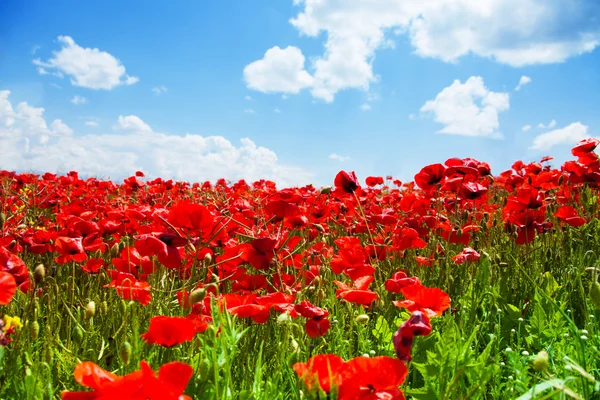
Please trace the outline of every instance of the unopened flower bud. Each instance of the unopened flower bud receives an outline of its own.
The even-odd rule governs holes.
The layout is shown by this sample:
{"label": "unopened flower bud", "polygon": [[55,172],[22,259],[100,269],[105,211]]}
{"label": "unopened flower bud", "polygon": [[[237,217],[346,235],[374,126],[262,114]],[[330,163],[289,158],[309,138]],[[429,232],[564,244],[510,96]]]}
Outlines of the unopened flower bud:
{"label": "unopened flower bud", "polygon": [[131,357],[132,351],[132,347],[130,343],[126,341],[124,341],[120,346],[118,351],[119,357],[122,363],[126,366],[129,364]]}
{"label": "unopened flower bud", "polygon": [[600,309],[600,283],[596,281],[592,283],[590,290],[590,298],[592,302],[597,309]]}
{"label": "unopened flower bud", "polygon": [[34,272],[34,280],[36,284],[39,284],[44,280],[46,272],[43,264],[40,264],[35,267]]}
{"label": "unopened flower bud", "polygon": [[189,301],[189,305],[191,306],[202,301],[203,301],[206,296],[206,291],[204,288],[200,288],[195,290],[190,293],[188,301]]}
{"label": "unopened flower bud", "polygon": [[111,247],[110,252],[111,257],[115,258],[118,257],[119,253],[119,243],[117,242]]}
{"label": "unopened flower bud", "polygon": [[212,255],[210,253],[206,253],[204,257],[204,263],[207,264],[211,264],[212,262]]}
{"label": "unopened flower bud", "polygon": [[365,314],[361,314],[356,317],[355,320],[358,323],[363,323],[365,324],[369,322],[369,316]]}
{"label": "unopened flower bud", "polygon": [[33,321],[31,324],[30,329],[32,330],[30,331],[31,337],[34,341],[35,340],[38,338],[40,329],[40,325],[39,325],[38,321]]}
{"label": "unopened flower bud", "polygon": [[0,213],[0,230],[3,229],[6,221],[6,214],[4,213]]}
{"label": "unopened flower bud", "polygon": [[332,189],[332,187],[330,186],[326,186],[322,188],[320,193],[323,194],[330,194]]}
{"label": "unopened flower bud", "polygon": [[88,320],[95,316],[96,306],[94,301],[89,301],[85,308],[85,318]]}
{"label": "unopened flower bud", "polygon": [[549,356],[547,352],[543,350],[542,349],[534,358],[533,363],[533,367],[535,371],[540,372],[544,371],[547,367],[549,363]]}

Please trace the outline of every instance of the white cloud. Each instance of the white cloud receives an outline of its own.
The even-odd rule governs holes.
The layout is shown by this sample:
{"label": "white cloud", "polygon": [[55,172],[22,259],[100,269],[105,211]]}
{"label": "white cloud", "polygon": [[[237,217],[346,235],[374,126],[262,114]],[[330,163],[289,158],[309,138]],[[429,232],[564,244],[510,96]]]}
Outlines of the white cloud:
{"label": "white cloud", "polygon": [[547,125],[542,124],[544,123],[539,123],[537,127],[537,128],[546,129],[550,129],[555,127],[557,123],[555,120],[551,120]]}
{"label": "white cloud", "polygon": [[538,150],[550,150],[554,145],[575,144],[588,136],[588,127],[579,122],[575,122],[565,127],[541,134],[535,137],[532,144],[531,149]]}
{"label": "white cloud", "polygon": [[369,111],[371,110],[371,106],[369,104],[365,103],[360,106],[360,107],[361,110],[365,111]]}
{"label": "white cloud", "polygon": [[281,113],[281,110],[278,108],[274,108],[273,112],[274,111],[276,113]]}
{"label": "white cloud", "polygon": [[59,74],[61,78],[63,73],[71,78],[71,82],[74,86],[78,86],[93,89],[98,89],[109,90],[120,85],[130,85],[138,82],[139,78],[130,76],[126,74],[126,70],[119,60],[112,55],[96,48],[85,48],[78,46],[70,36],[59,36],[58,39],[62,49],[53,52],[53,57],[44,62],[37,58],[32,62],[39,67],[38,72],[42,75],[50,70],[55,70],[54,74]]}
{"label": "white cloud", "polygon": [[167,93],[168,89],[166,86],[160,86],[152,88],[152,91],[157,95],[159,95]]}
{"label": "white cloud", "polygon": [[[378,80],[372,69],[377,50],[394,47],[395,36],[405,35],[418,56],[436,58],[448,62],[457,62],[460,58],[470,54],[495,60],[515,67],[562,62],[570,58],[593,50],[600,45],[600,31],[598,24],[600,5],[596,0],[433,0],[425,1],[377,0],[293,0],[293,4],[302,8],[290,21],[301,35],[324,40],[324,53],[313,58],[309,70],[314,78],[313,82],[297,86],[310,87],[314,97],[330,102],[339,91],[349,88],[368,90],[370,85]],[[281,91],[274,84],[269,91]]]}
{"label": "white cloud", "polygon": [[521,76],[521,77],[518,84],[515,88],[515,91],[520,91],[521,88],[526,85],[532,82],[532,80],[530,77],[526,76]]}
{"label": "white cloud", "polygon": [[139,132],[152,132],[151,127],[147,124],[140,118],[138,116],[132,115],[124,116],[120,115],[118,118],[117,123],[113,128],[116,130],[123,130]]}
{"label": "white cloud", "polygon": [[23,101],[13,108],[9,99],[10,91],[3,89],[0,93],[0,138],[1,148],[5,149],[3,142],[17,138],[21,139],[22,143],[28,146],[33,146],[46,143],[51,138],[69,137],[73,134],[73,130],[60,119],[56,119],[48,126],[43,116],[44,108],[39,108],[33,107]]}
{"label": "white cloud", "polygon": [[97,127],[99,126],[98,122],[94,121],[86,121],[85,124],[86,126],[93,127]]}
{"label": "white cloud", "polygon": [[50,82],[49,85],[50,86],[57,89],[61,89],[63,88],[59,85],[53,82]]}
{"label": "white cloud", "polygon": [[34,55],[38,52],[37,51],[41,49],[41,46],[37,45],[33,45],[35,46],[32,46],[31,50],[31,54]]}
{"label": "white cloud", "polygon": [[409,114],[409,120],[415,120],[417,117],[414,113],[410,113],[412,114]]}
{"label": "white cloud", "polygon": [[[63,173],[76,169],[83,176],[95,176],[101,178],[123,179],[138,170],[144,170],[148,178],[160,177],[166,179],[172,179],[192,181],[216,180],[222,177],[231,180],[245,179],[251,181],[262,179],[274,180],[281,186],[286,186],[309,183],[313,176],[300,168],[282,165],[272,150],[255,144],[252,140],[244,138],[236,145],[221,136],[202,136],[194,134],[173,135],[151,131],[130,130],[119,134],[71,135],[72,131],[61,120],[56,120],[48,127],[43,117],[44,109],[31,107],[25,103],[20,103],[14,109],[8,98],[10,91],[0,91],[0,147],[2,151],[2,167],[8,170]],[[127,126],[133,125],[134,118],[120,117],[116,124]]]}
{"label": "white cloud", "polygon": [[247,95],[245,96],[245,100],[250,101],[252,101],[253,100],[251,96]]}
{"label": "white cloud", "polygon": [[531,125],[525,125],[522,127],[522,131],[525,132],[529,131],[532,128]]}
{"label": "white cloud", "polygon": [[256,113],[254,109],[250,108],[246,108],[245,110],[244,108],[244,113],[250,114],[254,114]]}
{"label": "white cloud", "polygon": [[419,110],[425,115],[433,115],[435,121],[445,125],[438,133],[472,136],[502,137],[498,131],[499,126],[498,113],[509,109],[509,93],[491,92],[485,86],[482,77],[471,76],[464,84],[457,80],[440,92],[434,100],[427,101]]}
{"label": "white cloud", "polygon": [[305,58],[300,49],[289,45],[285,50],[276,46],[266,51],[263,59],[248,64],[244,69],[244,78],[248,88],[262,92],[269,93],[277,92],[282,93],[298,93],[301,89],[312,86],[313,78],[304,68]]}
{"label": "white cloud", "polygon": [[347,161],[352,159],[348,156],[342,156],[335,153],[333,153],[328,156],[329,159],[336,160],[342,162]]}
{"label": "white cloud", "polygon": [[71,99],[71,103],[78,105],[86,104],[87,103],[87,99],[86,98],[81,96],[76,95]]}

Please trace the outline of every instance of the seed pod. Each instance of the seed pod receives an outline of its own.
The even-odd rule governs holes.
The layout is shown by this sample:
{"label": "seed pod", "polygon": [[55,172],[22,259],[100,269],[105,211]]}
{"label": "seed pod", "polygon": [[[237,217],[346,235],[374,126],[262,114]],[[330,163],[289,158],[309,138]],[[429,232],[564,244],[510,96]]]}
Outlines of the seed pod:
{"label": "seed pod", "polygon": [[547,352],[543,350],[542,349],[535,357],[533,361],[533,367],[535,371],[540,372],[544,371],[547,367],[549,363],[549,356]]}
{"label": "seed pod", "polygon": [[34,272],[34,280],[36,284],[39,284],[44,280],[46,272],[43,264],[40,264],[35,267]]}
{"label": "seed pod", "polygon": [[126,341],[124,341],[120,346],[118,351],[119,357],[123,365],[127,366],[129,363],[131,358],[132,352],[132,347],[130,343]]}
{"label": "seed pod", "polygon": [[600,283],[596,281],[592,283],[590,290],[590,298],[592,302],[597,309],[600,309]]}
{"label": "seed pod", "polygon": [[85,319],[88,320],[95,316],[96,306],[94,301],[89,301],[85,308]]}

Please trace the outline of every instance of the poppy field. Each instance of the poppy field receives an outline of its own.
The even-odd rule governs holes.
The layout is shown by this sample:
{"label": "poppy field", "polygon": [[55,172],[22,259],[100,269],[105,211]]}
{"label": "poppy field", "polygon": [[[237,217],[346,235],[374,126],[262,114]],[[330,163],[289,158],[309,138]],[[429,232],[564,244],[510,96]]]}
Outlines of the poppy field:
{"label": "poppy field", "polygon": [[141,171],[120,183],[79,177],[76,171],[65,175],[0,172],[0,399],[422,399],[600,399],[600,288],[599,159],[594,151],[600,141],[589,137],[572,149],[572,160],[553,168],[549,158],[530,163],[515,162],[510,170],[494,174],[486,162],[454,158],[422,168],[409,183],[389,177],[358,177],[352,172],[340,171],[330,187],[277,188],[271,181],[192,183],[146,178]]}

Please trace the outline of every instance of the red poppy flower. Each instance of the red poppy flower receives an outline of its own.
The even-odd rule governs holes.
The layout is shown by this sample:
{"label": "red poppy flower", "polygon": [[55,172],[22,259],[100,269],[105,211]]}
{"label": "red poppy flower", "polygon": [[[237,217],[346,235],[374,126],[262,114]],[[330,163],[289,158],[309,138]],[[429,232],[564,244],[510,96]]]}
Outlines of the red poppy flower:
{"label": "red poppy flower", "polygon": [[252,318],[257,323],[264,323],[268,320],[270,313],[270,307],[264,305],[256,304],[256,295],[251,295],[225,294],[220,301],[220,303],[225,305],[227,312],[240,318]]}
{"label": "red poppy flower", "polygon": [[401,324],[397,332],[394,334],[393,339],[394,349],[399,360],[406,362],[410,361],[412,358],[411,353],[413,341],[415,336],[428,336],[431,332],[432,328],[428,317],[420,311],[415,311],[408,320]]}
{"label": "red poppy flower", "polygon": [[324,392],[329,393],[333,387],[339,386],[341,379],[340,373],[345,363],[341,357],[331,354],[312,356],[306,363],[299,362],[294,364],[293,368],[308,389],[313,390],[315,385],[318,385]]}
{"label": "red poppy flower", "polygon": [[169,233],[157,233],[153,234],[146,234],[136,237],[135,247],[142,256],[151,256],[156,255],[160,263],[164,265],[166,268],[175,269],[180,267],[182,258],[179,248],[184,246],[188,242],[183,238],[182,238],[177,235]]}
{"label": "red poppy flower", "polygon": [[600,140],[593,138],[587,138],[580,141],[576,146],[572,148],[571,152],[572,152],[573,156],[579,157],[591,152],[600,144]]}
{"label": "red poppy flower", "polygon": [[453,262],[457,264],[462,264],[466,262],[475,262],[480,259],[480,254],[476,251],[470,247],[466,247],[457,255],[452,257]]}
{"label": "red poppy flower", "polygon": [[26,293],[29,289],[29,272],[25,263],[17,256],[4,247],[0,246],[0,271],[7,272],[12,275],[16,284],[22,292]]}
{"label": "red poppy flower", "polygon": [[312,319],[307,320],[305,326],[305,330],[308,336],[312,338],[323,336],[327,333],[330,328],[330,322],[328,318],[322,317],[315,317]]}
{"label": "red poppy flower", "polygon": [[354,172],[349,173],[345,171],[341,171],[335,176],[334,184],[337,190],[347,193],[353,193],[357,189],[361,187],[356,176]]}
{"label": "red poppy flower", "polygon": [[79,262],[85,261],[87,259],[87,255],[84,250],[81,237],[76,238],[64,237],[58,237],[55,242],[55,250],[60,255],[54,259],[59,264],[64,264],[70,261]]}
{"label": "red poppy flower", "polygon": [[400,293],[402,288],[412,285],[420,285],[421,283],[419,277],[409,277],[405,272],[401,270],[394,273],[391,278],[385,281],[385,287],[387,291],[394,293]]}
{"label": "red poppy flower", "polygon": [[372,187],[385,183],[382,177],[376,177],[370,176],[365,179],[367,186]]}
{"label": "red poppy flower", "polygon": [[336,297],[341,298],[351,303],[366,305],[370,304],[377,299],[377,294],[369,290],[368,287],[374,278],[371,276],[366,276],[360,278],[355,281],[352,287],[350,287],[343,283],[338,281],[333,281],[339,288],[336,292]]}
{"label": "red poppy flower", "polygon": [[438,288],[430,288],[419,285],[411,285],[401,289],[401,292],[406,300],[400,301],[393,301],[393,304],[398,307],[405,308],[411,312],[418,311],[422,311],[429,317],[441,316],[443,312],[450,307],[450,298],[447,293]]}
{"label": "red poppy flower", "polygon": [[193,204],[186,201],[181,201],[174,205],[170,210],[168,216],[168,220],[174,227],[187,229],[197,231],[199,231],[202,238],[206,240],[210,239],[210,236],[214,227],[214,218],[211,212],[204,206],[197,204]]}
{"label": "red poppy flower", "polygon": [[13,297],[16,292],[17,288],[16,282],[13,276],[9,273],[4,271],[0,271],[0,305],[7,305],[11,301]]}
{"label": "red poppy flower", "polygon": [[115,288],[119,296],[126,300],[133,300],[137,301],[143,305],[147,305],[151,300],[151,295],[150,286],[147,282],[139,281],[131,274],[113,270],[109,271],[112,276],[112,281],[103,287],[110,288]]}
{"label": "red poppy flower", "polygon": [[171,347],[182,343],[190,341],[194,338],[196,331],[194,323],[189,319],[182,317],[157,316],[150,319],[150,325],[147,333],[141,334],[142,339],[149,344],[156,344],[167,347]]}
{"label": "red poppy flower", "polygon": [[423,167],[419,173],[415,175],[414,180],[417,185],[422,189],[427,191],[433,189],[438,184],[444,180],[445,176],[445,167],[441,164],[434,164]]}
{"label": "red poppy flower", "polygon": [[92,258],[87,261],[86,264],[81,267],[84,272],[91,274],[98,273],[103,267],[104,269],[104,260],[100,258]]}
{"label": "red poppy flower", "polygon": [[247,246],[241,254],[241,259],[251,264],[255,268],[261,270],[265,270],[269,268],[271,261],[275,255],[274,250],[277,243],[277,240],[270,238],[259,238],[251,241],[249,246]]}
{"label": "red poppy flower", "polygon": [[78,364],[75,368],[74,374],[75,380],[81,385],[94,390],[90,392],[63,392],[61,398],[65,400],[115,399],[124,400],[191,400],[191,398],[182,394],[189,380],[193,374],[193,369],[189,365],[178,362],[167,363],[160,368],[157,377],[145,360],[140,363],[142,369],[123,376],[118,376],[101,368],[92,362],[86,361]]}
{"label": "red poppy flower", "polygon": [[584,218],[580,217],[574,207],[570,206],[562,206],[555,212],[554,216],[564,221],[571,226],[578,227],[583,225],[587,222]]}
{"label": "red poppy flower", "polygon": [[403,383],[408,373],[408,369],[404,363],[396,358],[384,356],[372,357],[357,357],[345,363],[341,373],[342,377],[342,381],[340,385],[338,399],[341,400],[391,399],[404,400],[404,396],[398,387]]}

